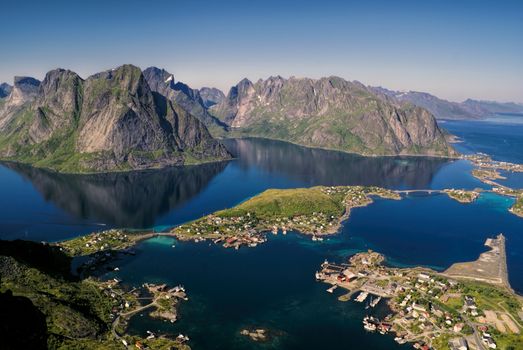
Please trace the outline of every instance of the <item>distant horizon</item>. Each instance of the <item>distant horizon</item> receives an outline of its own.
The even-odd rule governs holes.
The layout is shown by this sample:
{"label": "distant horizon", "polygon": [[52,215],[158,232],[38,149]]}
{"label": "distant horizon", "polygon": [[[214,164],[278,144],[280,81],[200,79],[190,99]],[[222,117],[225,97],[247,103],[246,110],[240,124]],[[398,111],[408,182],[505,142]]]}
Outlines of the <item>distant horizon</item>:
{"label": "distant horizon", "polygon": [[226,96],[230,89],[243,79],[247,79],[254,83],[259,80],[265,80],[274,77],[280,76],[285,79],[295,78],[299,79],[303,79],[307,78],[317,80],[323,78],[334,77],[338,77],[351,82],[358,82],[366,86],[382,88],[398,92],[406,92],[427,93],[439,98],[452,102],[461,103],[468,99],[485,102],[513,103],[523,105],[523,101],[483,99],[470,96],[460,100],[451,100],[438,95],[430,91],[424,91],[409,89],[397,89],[381,84],[376,85],[372,84],[368,84],[364,81],[349,78],[334,74],[317,77],[305,76],[285,76],[282,74],[272,74],[268,76],[254,79],[247,77],[242,78],[232,85],[224,89],[220,87],[208,84],[196,86],[185,80],[181,80],[170,70],[164,67],[151,65],[148,65],[144,67],[131,63],[125,63],[109,68],[105,68],[85,74],[81,74],[76,70],[64,67],[58,67],[50,69],[40,76],[24,74],[15,74],[10,81],[0,81],[0,84],[7,83],[12,86],[14,82],[14,77],[30,77],[42,81],[47,73],[48,72],[57,69],[69,70],[75,72],[84,80],[91,76],[100,72],[112,70],[113,69],[128,64],[139,67],[143,71],[148,68],[153,67],[163,69],[173,75],[175,82],[180,82],[186,84],[192,89],[211,88],[216,88],[223,92]]}
{"label": "distant horizon", "polygon": [[70,69],[84,76],[129,62],[141,67],[158,66],[172,72],[176,79],[196,88],[204,86],[216,87],[225,92],[245,76],[252,80],[273,75],[319,78],[332,75],[398,91],[425,91],[448,101],[460,102],[470,98],[478,100],[523,103],[523,44],[523,1],[507,0],[496,2],[485,0],[430,0],[422,2],[414,0],[388,1],[325,0],[320,3],[310,0],[266,0],[262,2],[247,2],[240,0],[157,0],[149,3],[142,0],[73,2],[64,0],[42,1],[28,0],[3,4],[0,14],[4,35],[0,36],[0,82],[12,83],[13,75],[23,75],[43,78],[46,72],[58,66]]}

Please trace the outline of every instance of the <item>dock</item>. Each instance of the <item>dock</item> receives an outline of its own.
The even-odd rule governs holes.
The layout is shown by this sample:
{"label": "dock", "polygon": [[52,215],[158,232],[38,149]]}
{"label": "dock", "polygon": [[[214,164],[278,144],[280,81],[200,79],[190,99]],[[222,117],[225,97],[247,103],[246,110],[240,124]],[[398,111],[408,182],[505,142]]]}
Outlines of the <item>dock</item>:
{"label": "dock", "polygon": [[367,292],[362,292],[356,297],[355,301],[360,302],[364,302],[367,297],[368,297],[369,293]]}

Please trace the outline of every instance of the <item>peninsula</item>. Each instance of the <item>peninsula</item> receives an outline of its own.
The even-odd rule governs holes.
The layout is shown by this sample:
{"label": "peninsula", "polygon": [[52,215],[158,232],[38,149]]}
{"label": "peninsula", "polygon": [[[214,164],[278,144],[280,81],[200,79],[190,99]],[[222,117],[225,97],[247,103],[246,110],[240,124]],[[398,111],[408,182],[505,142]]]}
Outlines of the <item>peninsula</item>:
{"label": "peninsula", "polygon": [[210,238],[216,243],[224,241],[224,246],[238,248],[242,245],[254,246],[265,241],[263,234],[268,231],[277,234],[280,230],[284,235],[289,231],[295,231],[312,236],[312,240],[323,240],[322,236],[336,233],[343,221],[349,217],[352,208],[365,206],[372,203],[372,196],[397,200],[401,199],[400,195],[393,191],[373,186],[335,186],[331,187],[317,186],[319,187],[278,190],[270,189],[232,208],[219,211],[204,217],[177,227],[169,232],[180,240],[202,240]]}
{"label": "peninsula", "polygon": [[[447,270],[441,273],[423,267],[407,268],[393,268],[382,265],[385,256],[371,251],[357,254],[351,257],[348,264],[336,264],[325,261],[316,275],[316,279],[332,286],[327,291],[331,293],[338,287],[349,291],[338,298],[342,301],[348,301],[356,294],[355,302],[363,302],[369,297],[371,301],[367,304],[368,314],[363,320],[363,327],[368,331],[378,331],[382,334],[392,332],[396,334],[395,340],[402,344],[408,342],[414,343],[414,348],[429,349],[476,349],[481,350],[489,348],[518,349],[523,347],[523,299],[514,293],[508,285],[506,270],[505,241],[503,234],[495,238],[489,238],[486,243],[491,250],[482,254],[476,262],[455,264]],[[386,299],[392,313],[381,320],[373,316],[373,309],[382,299]]]}

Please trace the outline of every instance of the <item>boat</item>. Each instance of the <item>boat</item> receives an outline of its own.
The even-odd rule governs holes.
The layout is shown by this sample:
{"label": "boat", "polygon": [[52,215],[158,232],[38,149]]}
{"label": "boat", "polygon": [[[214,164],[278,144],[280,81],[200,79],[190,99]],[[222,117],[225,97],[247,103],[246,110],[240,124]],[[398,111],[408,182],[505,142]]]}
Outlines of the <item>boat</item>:
{"label": "boat", "polygon": [[401,344],[405,344],[407,341],[402,337],[395,337],[394,339],[397,343]]}
{"label": "boat", "polygon": [[316,280],[318,281],[322,279],[322,274],[320,272],[316,271],[315,276]]}
{"label": "boat", "polygon": [[317,241],[318,239],[314,234],[312,237],[312,241]]}
{"label": "boat", "polygon": [[333,293],[333,292],[337,287],[337,285],[334,285],[328,289],[327,288],[327,292],[332,293]]}
{"label": "boat", "polygon": [[365,316],[362,321],[364,326],[364,329],[368,331],[375,331],[377,328],[377,324],[379,324],[379,320],[371,316]]}
{"label": "boat", "polygon": [[368,301],[366,304],[365,309],[368,309],[372,303],[373,302],[372,297],[371,295],[370,300],[370,305]]}
{"label": "boat", "polygon": [[368,294],[367,292],[362,292],[356,297],[355,301],[359,302],[363,302],[367,298]]}
{"label": "boat", "polygon": [[375,331],[376,329],[376,325],[372,323],[365,323],[364,325],[364,329],[368,331]]}
{"label": "boat", "polygon": [[373,300],[371,298],[370,306],[373,307],[374,307],[380,302],[381,298],[382,297],[379,297]]}

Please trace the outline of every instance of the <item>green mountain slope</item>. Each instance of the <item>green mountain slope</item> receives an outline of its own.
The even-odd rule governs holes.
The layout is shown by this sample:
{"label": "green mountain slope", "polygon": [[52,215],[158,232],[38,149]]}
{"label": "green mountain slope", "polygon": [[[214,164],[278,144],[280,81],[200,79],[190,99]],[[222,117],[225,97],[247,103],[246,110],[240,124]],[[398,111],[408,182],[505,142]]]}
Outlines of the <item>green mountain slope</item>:
{"label": "green mountain slope", "polygon": [[426,110],[410,105],[400,105],[379,96],[360,83],[347,81],[337,77],[324,78],[317,80],[305,78],[291,78],[271,77],[266,80],[260,80],[254,84],[245,79],[231,89],[226,99],[211,108],[212,113],[232,127],[233,134],[273,138],[289,141],[303,145],[348,151],[368,155],[389,155],[402,154],[448,156],[454,156],[455,152],[446,141],[433,116]]}

